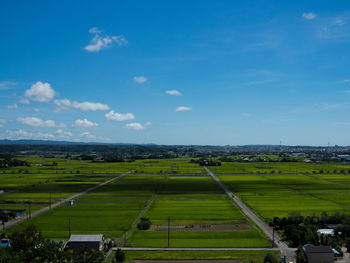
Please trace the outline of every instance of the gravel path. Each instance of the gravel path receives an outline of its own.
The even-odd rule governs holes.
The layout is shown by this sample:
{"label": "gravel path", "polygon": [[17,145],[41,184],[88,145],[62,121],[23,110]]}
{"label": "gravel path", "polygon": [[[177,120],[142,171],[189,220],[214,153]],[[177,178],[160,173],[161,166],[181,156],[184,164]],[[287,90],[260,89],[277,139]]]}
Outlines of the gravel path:
{"label": "gravel path", "polygon": [[286,256],[287,263],[288,262],[294,262],[294,251],[297,250],[293,248],[289,248],[287,244],[282,241],[280,237],[276,232],[273,234],[273,230],[269,227],[267,223],[266,223],[255,214],[249,207],[224,185],[207,167],[204,167],[208,173],[218,184],[229,197],[239,206],[243,213],[256,223],[265,233],[272,241],[274,235],[274,241],[281,253],[281,256]]}

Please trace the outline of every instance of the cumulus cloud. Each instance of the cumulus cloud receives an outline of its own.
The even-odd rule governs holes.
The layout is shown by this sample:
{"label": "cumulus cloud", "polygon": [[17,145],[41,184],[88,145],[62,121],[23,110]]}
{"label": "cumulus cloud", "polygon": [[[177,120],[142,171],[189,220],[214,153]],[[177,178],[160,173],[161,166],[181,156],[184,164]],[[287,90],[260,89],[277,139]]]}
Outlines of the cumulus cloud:
{"label": "cumulus cloud", "polygon": [[74,108],[79,109],[85,111],[91,111],[104,110],[108,110],[111,108],[107,105],[102,103],[94,102],[89,102],[87,101],[83,102],[79,102],[75,101],[71,102],[71,101],[67,99],[62,99],[64,100],[55,100],[54,103],[58,106],[58,110],[66,110],[70,108]]}
{"label": "cumulus cloud", "polygon": [[182,96],[182,95],[179,91],[175,90],[168,90],[167,89],[166,94],[174,96]]}
{"label": "cumulus cloud", "polygon": [[18,107],[18,105],[16,104],[12,104],[14,105],[8,105],[7,108],[10,109],[17,109]]}
{"label": "cumulus cloud", "polygon": [[152,122],[147,122],[143,125],[146,127],[148,127],[152,125]]}
{"label": "cumulus cloud", "polygon": [[63,138],[69,138],[73,136],[73,134],[71,132],[62,130],[63,129],[59,129],[55,131],[55,133],[58,137]]}
{"label": "cumulus cloud", "polygon": [[115,112],[114,110],[111,111],[105,114],[105,118],[108,120],[113,121],[124,121],[131,120],[135,119],[135,116],[131,113],[126,113],[124,114]]}
{"label": "cumulus cloud", "polygon": [[17,121],[22,124],[35,127],[41,127],[58,128],[62,128],[66,127],[66,125],[62,123],[56,123],[52,120],[43,120],[39,118],[35,117],[27,117],[23,118],[17,118]]}
{"label": "cumulus cloud", "polygon": [[52,88],[50,84],[46,82],[44,83],[40,81],[39,81],[32,85],[30,89],[26,90],[25,95],[26,98],[30,100],[41,102],[49,102],[56,94],[56,93]]}
{"label": "cumulus cloud", "polygon": [[139,130],[144,130],[145,128],[142,124],[135,122],[133,123],[129,123],[124,126],[124,127],[128,129]]}
{"label": "cumulus cloud", "polygon": [[79,119],[74,122],[75,127],[76,126],[83,127],[87,128],[90,127],[98,126],[98,124],[94,122],[90,121],[85,118],[83,119]]}
{"label": "cumulus cloud", "polygon": [[140,84],[143,83],[147,82],[148,80],[146,77],[142,76],[135,76],[133,79],[135,82]]}
{"label": "cumulus cloud", "polygon": [[102,49],[110,47],[114,44],[120,46],[128,44],[128,43],[127,39],[123,36],[122,35],[116,36],[110,36],[105,34],[103,35],[101,31],[96,27],[89,29],[89,33],[93,35],[93,37],[90,42],[89,45],[85,46],[84,49],[89,52],[97,52],[101,50]]}
{"label": "cumulus cloud", "polygon": [[81,137],[92,139],[96,139],[97,137],[92,134],[88,132],[82,132],[84,133],[80,134],[80,138]]}
{"label": "cumulus cloud", "polygon": [[189,111],[193,109],[190,107],[184,106],[180,106],[178,107],[177,107],[175,111],[178,112],[185,111]]}
{"label": "cumulus cloud", "polygon": [[311,13],[303,13],[302,16],[304,19],[311,20],[315,19],[317,16],[315,13],[309,12]]}

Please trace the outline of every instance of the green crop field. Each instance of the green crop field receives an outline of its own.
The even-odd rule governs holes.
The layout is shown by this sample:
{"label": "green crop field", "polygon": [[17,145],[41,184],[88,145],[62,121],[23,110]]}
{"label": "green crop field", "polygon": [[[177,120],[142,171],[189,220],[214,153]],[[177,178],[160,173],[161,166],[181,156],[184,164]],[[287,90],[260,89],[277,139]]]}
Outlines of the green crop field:
{"label": "green crop field", "polygon": [[350,214],[350,175],[345,174],[341,175],[321,174],[312,175],[300,174],[270,174],[266,175],[262,174],[248,174],[238,175],[218,175],[221,181],[233,191],[262,217],[268,221],[275,216],[287,216],[292,213],[298,213],[305,215],[319,214],[325,212],[331,214],[336,212]]}
{"label": "green crop field", "polygon": [[71,234],[93,234],[102,233],[109,237],[120,238],[129,228],[140,212],[145,206],[148,200],[152,195],[155,189],[163,180],[163,176],[156,176],[128,175],[111,183],[84,195],[77,199],[74,206],[67,206],[66,204],[52,210],[25,222],[17,227],[23,227],[29,223],[33,223],[39,227],[45,236],[57,240],[66,240],[69,236],[69,216],[71,219]]}
{"label": "green crop field", "polygon": [[[168,177],[146,215],[152,221],[153,225],[160,226],[167,225],[169,216],[172,226],[217,225],[249,224],[241,213],[226,196],[210,177],[182,177]],[[269,245],[263,235],[254,226],[250,226],[249,229],[240,230],[240,229],[228,231],[204,230],[197,231],[193,230],[182,231],[177,229],[174,226],[171,230],[170,247],[268,247]],[[128,246],[141,247],[166,247],[168,244],[168,232],[161,230],[137,230],[127,244]]]}
{"label": "green crop field", "polygon": [[[194,260],[207,259],[220,260],[239,260],[244,263],[259,262],[263,262],[264,257],[266,254],[270,254],[274,255],[278,260],[279,256],[279,251],[126,251],[126,263],[134,262],[134,260]],[[114,255],[113,252],[110,257],[105,261],[110,262]]]}

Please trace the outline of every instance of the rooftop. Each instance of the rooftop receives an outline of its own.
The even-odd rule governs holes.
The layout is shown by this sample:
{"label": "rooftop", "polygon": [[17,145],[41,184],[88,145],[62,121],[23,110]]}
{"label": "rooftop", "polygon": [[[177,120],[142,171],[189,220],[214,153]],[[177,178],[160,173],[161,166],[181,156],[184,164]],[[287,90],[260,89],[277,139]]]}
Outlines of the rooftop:
{"label": "rooftop", "polygon": [[306,253],[333,253],[333,251],[331,247],[329,246],[319,246],[307,245],[303,247]]}
{"label": "rooftop", "polygon": [[102,234],[97,234],[99,235],[71,235],[69,241],[70,242],[102,242],[103,236]]}

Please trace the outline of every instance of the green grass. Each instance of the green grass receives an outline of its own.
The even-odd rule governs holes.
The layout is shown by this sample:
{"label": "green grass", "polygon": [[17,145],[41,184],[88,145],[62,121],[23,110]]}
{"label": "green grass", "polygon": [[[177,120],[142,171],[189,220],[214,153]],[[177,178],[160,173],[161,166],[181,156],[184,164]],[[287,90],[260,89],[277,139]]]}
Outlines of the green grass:
{"label": "green grass", "polygon": [[[269,253],[276,256],[277,259],[279,259],[279,251],[126,251],[126,263],[131,263],[135,260],[195,260],[202,259],[231,260],[239,260],[244,263],[259,262],[263,262],[265,255]],[[114,255],[113,252],[110,257],[105,262],[110,262]]]}

